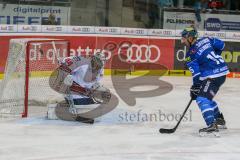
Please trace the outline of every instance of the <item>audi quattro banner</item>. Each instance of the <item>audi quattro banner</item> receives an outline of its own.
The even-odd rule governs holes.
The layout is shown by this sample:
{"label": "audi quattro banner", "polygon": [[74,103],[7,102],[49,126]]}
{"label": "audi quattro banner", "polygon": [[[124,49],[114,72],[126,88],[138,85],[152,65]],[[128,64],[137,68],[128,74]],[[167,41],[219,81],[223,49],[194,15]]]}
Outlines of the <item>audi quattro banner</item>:
{"label": "audi quattro banner", "polygon": [[[0,73],[3,73],[5,64],[6,62],[9,44],[9,40],[13,38],[53,38],[69,40],[70,42],[70,55],[86,55],[86,56],[101,52],[105,54],[107,61],[105,67],[107,69],[125,69],[131,64],[144,64],[139,67],[134,69],[149,70],[154,69],[152,70],[161,69],[156,66],[162,65],[169,69],[173,69],[174,60],[173,56],[174,50],[174,40],[168,39],[152,39],[147,37],[145,38],[136,38],[114,37],[106,37],[96,36],[92,36],[31,36],[3,36],[0,40],[0,50],[1,54],[0,65]],[[45,56],[46,60],[51,60],[53,64],[56,62],[55,59],[58,58],[57,55],[52,54],[51,56],[46,57]],[[30,56],[31,61],[37,61],[41,62],[41,60],[37,59],[35,54]],[[114,61],[114,65],[112,64],[112,60],[113,56],[117,57],[117,61]],[[36,54],[40,54],[41,53],[33,52]],[[150,64],[156,64],[155,66]]]}
{"label": "audi quattro banner", "polygon": [[[98,37],[97,40],[97,48],[102,48],[106,54],[106,50],[107,52],[107,57],[110,61],[107,65],[108,68],[112,69],[116,69],[125,68],[125,66],[120,66],[125,64],[120,62],[125,62],[130,64],[139,63],[159,64],[164,66],[170,69],[173,68],[173,60],[174,44],[174,40],[164,39],[159,39],[137,38],[128,38],[108,37]],[[114,66],[108,66],[112,63],[111,62],[113,56],[117,56],[120,65]],[[141,68],[134,68],[137,69],[158,69],[160,68],[152,68],[153,66],[149,68],[149,66],[138,66]]]}
{"label": "audi quattro banner", "polygon": [[[231,72],[240,72],[240,42],[225,42],[225,46],[224,50],[221,55],[227,64]],[[180,40],[176,40],[175,43],[174,63],[174,70],[187,70],[185,63],[185,58],[187,50],[188,50],[186,46],[182,45]]]}
{"label": "audi quattro banner", "polygon": [[[45,38],[60,39],[69,40],[70,42],[70,54],[71,56],[80,55],[84,55],[88,56],[93,54],[99,50],[95,50],[96,48],[96,38],[95,36],[91,37],[84,37],[72,36],[74,37],[66,36],[19,36],[2,36],[0,40],[0,50],[1,54],[0,65],[0,73],[3,73],[8,54],[9,44],[10,39],[17,38]],[[38,51],[35,51],[31,52],[30,59],[32,61],[38,62],[36,63],[41,63],[44,59],[48,61],[52,61],[52,64],[55,64],[57,61],[58,55],[66,55],[65,51],[64,50],[60,50],[57,54],[53,52],[51,52],[52,54],[47,50],[45,51],[50,53],[49,54],[47,57],[38,56],[42,54]],[[49,51],[53,49],[49,47]]]}

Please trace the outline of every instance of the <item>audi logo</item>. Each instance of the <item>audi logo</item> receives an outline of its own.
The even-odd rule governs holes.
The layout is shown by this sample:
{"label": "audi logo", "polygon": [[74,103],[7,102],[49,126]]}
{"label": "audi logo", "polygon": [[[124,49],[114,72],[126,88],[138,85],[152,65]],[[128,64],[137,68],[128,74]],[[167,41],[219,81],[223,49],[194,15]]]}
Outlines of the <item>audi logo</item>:
{"label": "audi logo", "polygon": [[[134,62],[132,63],[138,62],[145,63],[147,62],[154,63],[158,61],[161,55],[161,52],[157,45],[149,45],[141,44],[143,45],[131,44],[133,45],[127,44],[125,43],[120,46],[118,50],[118,56],[121,61],[126,62]],[[122,54],[125,53],[127,54]]]}

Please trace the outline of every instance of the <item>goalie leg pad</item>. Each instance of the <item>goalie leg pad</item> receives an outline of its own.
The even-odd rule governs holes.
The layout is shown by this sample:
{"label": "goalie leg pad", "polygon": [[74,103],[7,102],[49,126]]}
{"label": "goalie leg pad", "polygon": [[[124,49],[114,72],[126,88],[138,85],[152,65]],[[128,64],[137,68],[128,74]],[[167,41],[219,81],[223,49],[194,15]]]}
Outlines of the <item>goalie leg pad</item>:
{"label": "goalie leg pad", "polygon": [[89,124],[93,124],[94,123],[94,119],[93,118],[89,118],[78,115],[73,114],[70,112],[69,111],[69,104],[68,104],[65,102],[61,102],[57,104],[49,104],[48,107],[47,116],[46,118],[50,120],[59,120],[57,119],[68,121],[76,121]]}
{"label": "goalie leg pad", "polygon": [[48,104],[47,109],[48,107],[46,118],[50,120],[57,120],[58,118],[56,115],[55,111],[57,104]]}

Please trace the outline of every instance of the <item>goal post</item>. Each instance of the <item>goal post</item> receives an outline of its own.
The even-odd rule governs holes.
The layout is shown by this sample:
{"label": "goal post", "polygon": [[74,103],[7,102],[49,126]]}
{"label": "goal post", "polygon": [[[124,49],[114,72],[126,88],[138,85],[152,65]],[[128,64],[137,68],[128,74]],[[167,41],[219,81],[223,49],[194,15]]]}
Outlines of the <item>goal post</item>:
{"label": "goal post", "polygon": [[9,43],[9,48],[7,61],[5,67],[4,76],[0,83],[0,116],[16,116],[27,117],[28,115],[29,106],[44,106],[51,102],[55,102],[63,100],[63,95],[60,94],[52,90],[49,85],[48,79],[51,74],[58,66],[58,60],[62,58],[70,55],[70,45],[69,41],[65,40],[57,39],[35,38],[26,38],[22,39],[11,39]]}

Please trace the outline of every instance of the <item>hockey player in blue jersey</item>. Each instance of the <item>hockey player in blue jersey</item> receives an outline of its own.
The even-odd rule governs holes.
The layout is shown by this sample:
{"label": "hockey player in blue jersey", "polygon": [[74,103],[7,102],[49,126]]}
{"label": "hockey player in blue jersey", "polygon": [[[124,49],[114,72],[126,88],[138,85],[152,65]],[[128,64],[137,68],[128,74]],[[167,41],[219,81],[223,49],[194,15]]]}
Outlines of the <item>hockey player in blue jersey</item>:
{"label": "hockey player in blue jersey", "polygon": [[202,113],[202,115],[207,125],[207,127],[199,130],[199,133],[205,133],[218,132],[220,127],[225,129],[225,121],[222,113],[221,113],[217,104],[213,99],[220,87],[226,80],[226,76],[229,72],[228,68],[226,64],[221,56],[221,53],[225,46],[224,42],[219,39],[215,38],[205,37],[198,39],[198,34],[195,28],[189,27],[183,30],[181,34],[182,38],[180,41],[190,48],[186,54],[186,64],[192,74],[193,79],[193,83],[190,90],[190,94],[192,99],[196,101]]}

